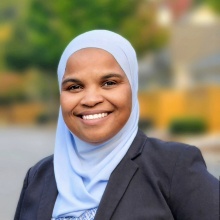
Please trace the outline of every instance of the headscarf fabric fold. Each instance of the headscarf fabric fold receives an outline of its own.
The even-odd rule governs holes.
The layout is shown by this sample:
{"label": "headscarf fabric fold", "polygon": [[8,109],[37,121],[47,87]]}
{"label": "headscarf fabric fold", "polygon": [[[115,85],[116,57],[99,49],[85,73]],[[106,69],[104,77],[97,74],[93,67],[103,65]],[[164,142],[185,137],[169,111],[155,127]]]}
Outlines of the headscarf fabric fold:
{"label": "headscarf fabric fold", "polygon": [[125,155],[129,148],[137,133],[138,128],[139,110],[139,105],[137,97],[138,87],[138,65],[135,51],[129,42],[121,36],[113,32],[105,30],[93,30],[80,35],[72,40],[65,49],[61,57],[58,67],[58,79],[60,91],[63,76],[65,72],[67,61],[72,54],[79,50],[87,48],[97,48],[105,50],[113,56],[125,73],[129,81],[132,93],[132,108],[130,116],[128,120],[124,126],[115,136],[103,143],[98,145],[93,145],[80,139],[69,130],[64,121],[61,109],[59,113],[55,144],[54,159],[54,165],[55,177],[58,191],[58,195],[54,207],[52,217],[55,218],[69,216],[78,217],[88,210],[98,207],[112,171],[113,171]]}

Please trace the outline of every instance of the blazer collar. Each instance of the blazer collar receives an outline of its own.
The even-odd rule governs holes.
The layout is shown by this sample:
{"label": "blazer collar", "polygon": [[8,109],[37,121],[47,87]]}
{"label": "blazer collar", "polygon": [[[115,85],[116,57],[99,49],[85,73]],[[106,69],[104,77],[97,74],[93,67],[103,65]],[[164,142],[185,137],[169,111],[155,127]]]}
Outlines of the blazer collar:
{"label": "blazer collar", "polygon": [[143,147],[147,139],[145,135],[140,131],[139,130],[132,144],[124,158],[122,160],[116,168],[111,175],[108,183],[102,198],[98,209],[95,218],[95,220],[101,220],[105,219],[106,220],[111,219],[111,217],[113,213],[124,194],[127,188],[127,187],[138,169],[138,165],[132,161],[140,155],[143,149]]}

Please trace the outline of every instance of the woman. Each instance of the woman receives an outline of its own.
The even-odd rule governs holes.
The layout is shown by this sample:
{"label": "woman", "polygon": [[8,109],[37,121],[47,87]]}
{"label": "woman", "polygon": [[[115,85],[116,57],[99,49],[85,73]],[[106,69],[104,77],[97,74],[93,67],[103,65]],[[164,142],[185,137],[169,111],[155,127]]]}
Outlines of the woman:
{"label": "woman", "polygon": [[141,220],[174,219],[207,220],[218,220],[218,180],[207,172],[204,161],[200,152],[197,148],[178,143],[168,143],[155,139],[146,137],[138,128],[139,109],[137,97],[138,83],[138,66],[135,51],[127,40],[115,33],[103,30],[95,30],[83,34],[73,39],[64,51],[58,67],[58,77],[60,92],[60,99],[61,107],[59,115],[54,155],[44,159],[30,169],[25,179],[23,188],[14,220],[43,220],[86,219],[105,220],[112,219],[119,220],[130,219]]}

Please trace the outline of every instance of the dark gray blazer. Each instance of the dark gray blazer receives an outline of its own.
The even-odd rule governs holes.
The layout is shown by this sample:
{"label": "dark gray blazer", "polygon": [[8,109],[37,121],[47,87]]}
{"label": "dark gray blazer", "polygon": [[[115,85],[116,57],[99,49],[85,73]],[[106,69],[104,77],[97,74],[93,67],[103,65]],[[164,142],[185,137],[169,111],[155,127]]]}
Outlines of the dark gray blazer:
{"label": "dark gray blazer", "polygon": [[[125,156],[113,172],[110,178],[96,214],[95,220],[174,220],[219,220],[219,181],[207,172],[205,164],[200,152],[197,148],[189,146],[184,144],[168,142],[163,142],[157,139],[149,138],[139,131],[130,148]],[[14,220],[50,220],[57,194],[57,191],[53,167],[53,157],[51,156],[42,160],[29,170],[25,179],[19,202],[17,208]]]}

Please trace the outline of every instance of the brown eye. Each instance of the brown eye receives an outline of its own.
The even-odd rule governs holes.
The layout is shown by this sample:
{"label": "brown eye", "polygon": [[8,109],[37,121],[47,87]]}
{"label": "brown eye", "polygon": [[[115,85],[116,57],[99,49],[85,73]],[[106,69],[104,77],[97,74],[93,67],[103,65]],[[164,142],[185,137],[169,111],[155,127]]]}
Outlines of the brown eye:
{"label": "brown eye", "polygon": [[105,81],[107,82],[103,83],[103,87],[110,87],[116,85],[116,82],[114,81]]}
{"label": "brown eye", "polygon": [[68,87],[67,90],[72,91],[78,91],[82,89],[82,86],[78,85],[72,85]]}

